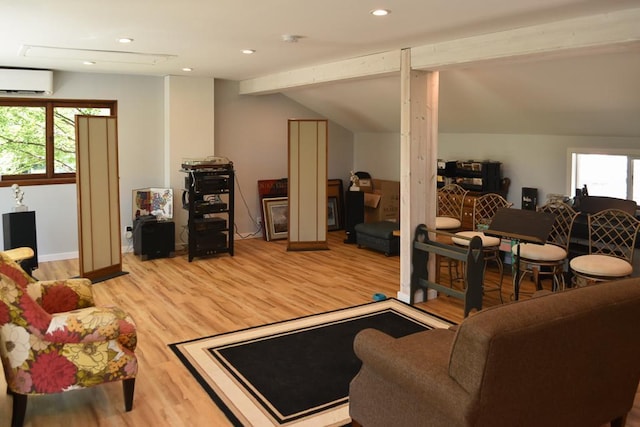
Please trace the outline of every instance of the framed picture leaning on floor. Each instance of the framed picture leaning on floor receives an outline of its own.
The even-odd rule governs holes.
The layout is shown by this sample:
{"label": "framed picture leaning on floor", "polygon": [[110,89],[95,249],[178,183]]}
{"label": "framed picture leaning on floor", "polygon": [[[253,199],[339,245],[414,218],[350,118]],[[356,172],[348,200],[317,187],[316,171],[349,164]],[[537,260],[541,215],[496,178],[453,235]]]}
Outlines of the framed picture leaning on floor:
{"label": "framed picture leaning on floor", "polygon": [[265,215],[265,226],[266,240],[268,241],[280,239],[286,239],[288,236],[288,197],[276,197],[274,198],[266,198],[262,199],[264,215]]}

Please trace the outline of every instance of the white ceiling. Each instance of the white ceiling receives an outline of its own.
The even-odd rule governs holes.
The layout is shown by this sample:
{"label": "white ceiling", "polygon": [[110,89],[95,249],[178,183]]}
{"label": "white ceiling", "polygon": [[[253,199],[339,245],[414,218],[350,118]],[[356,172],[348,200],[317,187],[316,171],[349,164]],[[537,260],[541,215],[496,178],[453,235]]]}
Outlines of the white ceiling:
{"label": "white ceiling", "polygon": [[[91,72],[155,75],[191,75],[240,80],[397,49],[417,46],[589,15],[640,7],[640,0],[361,0],[357,1],[251,0],[150,0],[97,2],[74,0],[43,1],[39,0],[0,0],[0,66]],[[440,131],[445,132],[532,133],[640,136],[640,49],[633,43],[629,48],[621,51],[552,59],[483,65],[442,71],[440,79]],[[286,95],[355,132],[397,132],[399,128],[400,85],[397,75],[381,78],[345,82],[285,91]],[[25,45],[81,50],[129,52],[146,54],[135,58],[148,60],[148,54],[159,55],[155,64],[97,61],[93,66],[83,65],[80,59],[65,59],[68,52],[55,58],[21,57]],[[378,7],[388,8],[393,12],[385,18],[374,18],[367,12]],[[302,36],[298,43],[285,43],[281,37],[286,34]],[[127,46],[116,42],[119,37],[131,37],[135,41]],[[244,55],[239,51],[246,48],[256,49],[255,55]],[[184,67],[193,67],[191,74],[180,70]],[[96,59],[87,51],[87,60]]]}

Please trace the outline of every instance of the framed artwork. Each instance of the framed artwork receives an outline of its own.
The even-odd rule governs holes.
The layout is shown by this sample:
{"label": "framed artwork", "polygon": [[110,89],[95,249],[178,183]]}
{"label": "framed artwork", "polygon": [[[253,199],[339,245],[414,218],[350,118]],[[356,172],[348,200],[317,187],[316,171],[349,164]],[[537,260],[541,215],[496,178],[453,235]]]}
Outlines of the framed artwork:
{"label": "framed artwork", "polygon": [[266,240],[268,241],[280,239],[286,239],[288,236],[288,197],[275,197],[273,198],[262,198],[264,216],[265,214],[265,230]]}
{"label": "framed artwork", "polygon": [[337,197],[329,196],[328,199],[328,211],[327,215],[328,229],[329,231],[338,230],[341,228],[339,212],[338,207],[338,201]]}
{"label": "framed artwork", "polygon": [[140,189],[133,189],[132,194],[133,220],[140,216],[153,215],[161,219],[173,219],[173,192],[171,188],[144,188]]}
{"label": "framed artwork", "polygon": [[[280,179],[258,180],[258,192],[260,203],[259,202],[260,209],[260,213],[263,225],[266,224],[265,217],[265,213],[262,201],[265,198],[286,197],[288,193],[288,178],[282,178]],[[266,230],[263,234],[264,239],[267,240]]]}

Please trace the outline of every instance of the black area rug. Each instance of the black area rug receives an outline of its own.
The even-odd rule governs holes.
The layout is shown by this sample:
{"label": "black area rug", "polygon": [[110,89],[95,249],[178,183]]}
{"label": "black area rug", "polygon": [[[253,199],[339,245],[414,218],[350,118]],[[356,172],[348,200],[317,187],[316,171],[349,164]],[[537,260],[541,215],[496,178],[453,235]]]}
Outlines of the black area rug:
{"label": "black area rug", "polygon": [[451,323],[394,299],[387,300],[213,336],[172,344],[171,348],[235,426],[295,426],[299,425],[340,426],[350,423],[348,402],[349,384],[360,368],[360,361],[353,352],[353,339],[358,332],[367,328],[379,329],[396,338],[427,329],[449,327]]}
{"label": "black area rug", "polygon": [[376,328],[396,338],[427,329],[451,326],[448,322],[394,299],[359,306],[170,345],[179,358],[235,425],[295,426],[310,423],[323,426],[344,425],[350,422],[348,411],[348,389],[350,381],[357,373],[361,364],[353,352],[353,339],[358,332],[367,328]]}

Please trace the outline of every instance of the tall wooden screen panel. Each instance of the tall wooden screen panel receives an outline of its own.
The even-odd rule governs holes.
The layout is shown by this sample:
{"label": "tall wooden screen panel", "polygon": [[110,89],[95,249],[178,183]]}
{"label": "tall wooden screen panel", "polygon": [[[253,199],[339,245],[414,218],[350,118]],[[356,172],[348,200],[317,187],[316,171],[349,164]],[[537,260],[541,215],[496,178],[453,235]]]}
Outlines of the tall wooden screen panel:
{"label": "tall wooden screen panel", "polygon": [[327,238],[327,170],[328,136],[328,120],[305,120],[289,119],[288,124],[289,183],[288,192],[289,213],[288,250],[309,250],[328,249]]}
{"label": "tall wooden screen panel", "polygon": [[77,169],[76,174],[78,204],[79,246],[79,264],[80,276],[93,280],[116,275],[122,271],[120,224],[119,188],[117,133],[117,121],[116,117],[96,116],[76,116]]}

